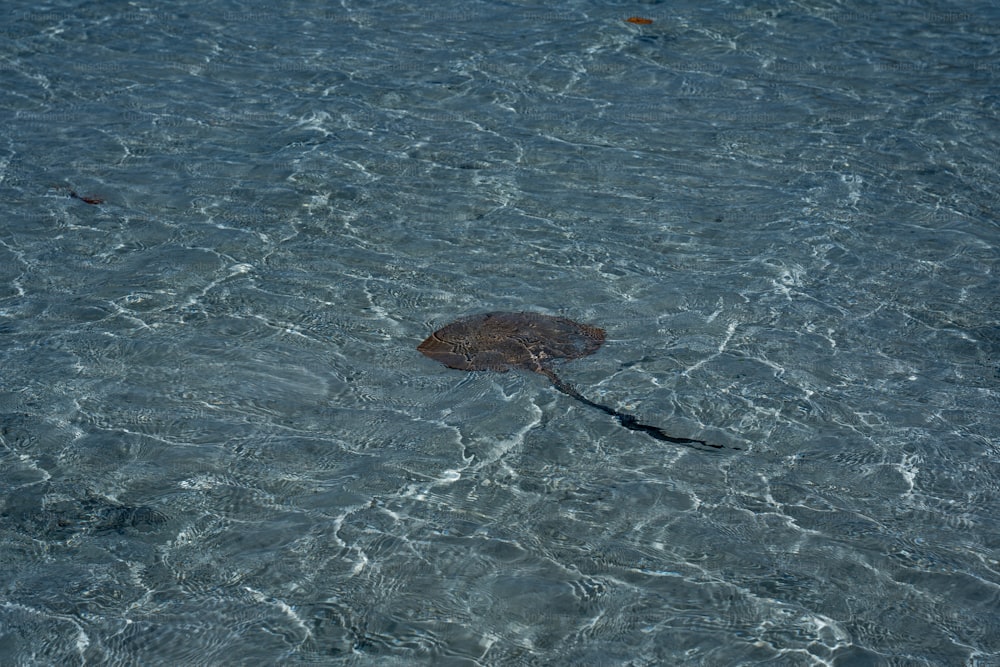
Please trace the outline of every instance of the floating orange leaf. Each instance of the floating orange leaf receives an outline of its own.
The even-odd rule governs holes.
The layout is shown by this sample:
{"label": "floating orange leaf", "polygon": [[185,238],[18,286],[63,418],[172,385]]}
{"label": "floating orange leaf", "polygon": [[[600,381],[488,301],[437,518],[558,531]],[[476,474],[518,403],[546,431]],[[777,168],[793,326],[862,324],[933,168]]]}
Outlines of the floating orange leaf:
{"label": "floating orange leaf", "polygon": [[653,23],[652,19],[637,16],[633,16],[626,19],[627,22],[635,24],[647,25]]}

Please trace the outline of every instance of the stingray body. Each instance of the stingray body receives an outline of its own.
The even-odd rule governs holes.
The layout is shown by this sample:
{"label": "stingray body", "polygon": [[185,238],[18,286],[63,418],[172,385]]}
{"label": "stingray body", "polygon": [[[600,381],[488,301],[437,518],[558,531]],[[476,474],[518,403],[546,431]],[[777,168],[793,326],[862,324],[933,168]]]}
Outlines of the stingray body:
{"label": "stingray body", "polygon": [[587,405],[614,417],[621,425],[631,430],[644,432],[658,440],[689,446],[722,447],[699,440],[673,437],[657,427],[641,423],[633,416],[587,399],[552,370],[551,361],[558,359],[573,359],[594,354],[605,340],[605,330],[568,319],[529,312],[492,312],[459,319],[434,332],[417,347],[418,351],[450,368],[472,371],[480,370],[506,372],[512,369],[524,369],[546,376],[558,390]]}

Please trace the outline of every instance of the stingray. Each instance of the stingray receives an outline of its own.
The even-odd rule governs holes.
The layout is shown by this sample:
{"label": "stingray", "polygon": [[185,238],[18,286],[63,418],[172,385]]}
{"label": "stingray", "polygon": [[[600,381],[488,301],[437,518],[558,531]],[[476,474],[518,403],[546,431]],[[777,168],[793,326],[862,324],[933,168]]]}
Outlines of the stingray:
{"label": "stingray", "polygon": [[522,369],[545,375],[558,390],[587,405],[614,417],[621,425],[631,430],[643,432],[658,440],[688,446],[722,447],[699,440],[671,436],[658,427],[638,422],[636,417],[587,399],[572,386],[560,378],[551,368],[552,361],[574,359],[594,354],[604,342],[605,334],[603,329],[564,318],[531,312],[494,312],[470,316],[455,321],[434,332],[417,347],[418,351],[450,368],[471,371],[489,371],[506,372],[512,369]]}

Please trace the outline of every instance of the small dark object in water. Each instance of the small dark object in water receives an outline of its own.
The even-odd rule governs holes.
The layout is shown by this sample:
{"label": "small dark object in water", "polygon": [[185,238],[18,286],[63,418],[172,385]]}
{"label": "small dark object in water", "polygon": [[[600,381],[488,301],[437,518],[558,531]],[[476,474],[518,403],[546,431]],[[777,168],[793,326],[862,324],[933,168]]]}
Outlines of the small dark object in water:
{"label": "small dark object in water", "polygon": [[134,528],[142,530],[150,530],[168,521],[167,515],[149,506],[138,506],[110,505],[101,509],[95,516],[97,528],[101,530],[112,530],[120,532],[127,528]]}
{"label": "small dark object in water", "polygon": [[97,205],[101,204],[105,201],[102,199],[90,197],[80,195],[71,189],[69,192],[70,197],[78,199],[85,203],[93,205]]}
{"label": "small dark object in water", "polygon": [[418,351],[450,368],[472,371],[483,370],[506,372],[514,367],[546,375],[558,390],[613,417],[623,426],[631,430],[644,432],[658,440],[693,447],[697,445],[719,449],[722,445],[713,445],[701,440],[672,437],[657,427],[641,423],[633,416],[587,399],[556,375],[548,364],[555,359],[573,359],[593,354],[604,342],[605,330],[568,319],[529,312],[494,312],[462,318],[434,332],[417,347]]}

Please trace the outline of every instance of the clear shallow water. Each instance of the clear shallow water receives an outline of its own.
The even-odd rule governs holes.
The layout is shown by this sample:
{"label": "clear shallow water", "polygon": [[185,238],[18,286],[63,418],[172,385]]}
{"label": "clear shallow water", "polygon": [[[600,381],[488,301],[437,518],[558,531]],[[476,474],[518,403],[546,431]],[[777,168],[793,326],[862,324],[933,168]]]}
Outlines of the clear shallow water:
{"label": "clear shallow water", "polygon": [[[829,3],[770,10],[730,4],[512,6],[296,3],[283,10],[220,2],[168,9],[132,3],[7,4],[2,51],[0,178],[7,213],[0,227],[0,560],[0,664],[565,664],[1000,665],[997,240],[997,10],[986,3],[868,7]],[[524,309],[564,315],[608,329],[604,349],[559,370],[586,395],[682,435],[743,448],[738,452],[697,452],[663,445],[557,393],[538,375],[459,373],[424,358],[413,348],[432,330],[468,312]],[[623,22],[634,13],[655,19],[648,27]],[[105,200],[90,206],[68,192]]]}

